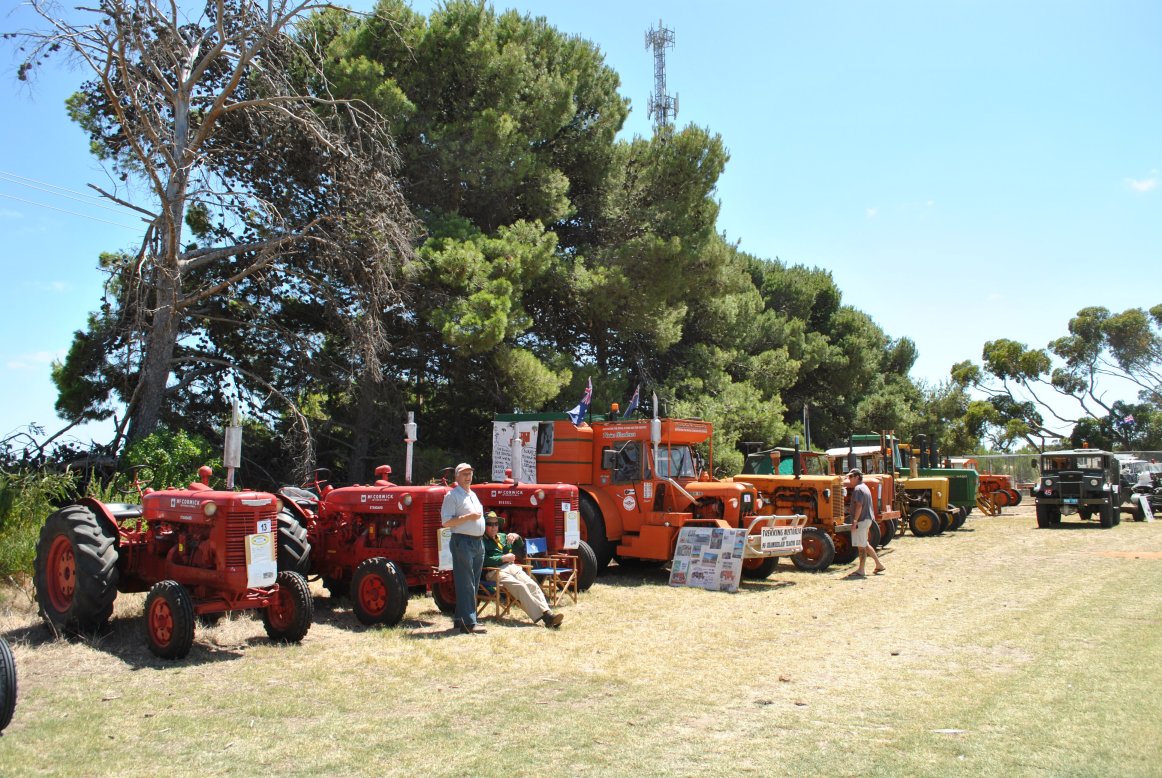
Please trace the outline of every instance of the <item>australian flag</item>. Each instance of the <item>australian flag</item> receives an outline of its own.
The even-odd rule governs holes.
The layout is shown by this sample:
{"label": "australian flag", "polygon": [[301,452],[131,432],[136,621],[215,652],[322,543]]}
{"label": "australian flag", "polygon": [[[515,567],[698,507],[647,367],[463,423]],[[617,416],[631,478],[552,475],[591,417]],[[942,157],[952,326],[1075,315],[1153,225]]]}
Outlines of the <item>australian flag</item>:
{"label": "australian flag", "polygon": [[584,420],[592,399],[592,380],[590,376],[587,383],[587,387],[579,404],[571,410],[566,412],[575,425],[580,425]]}
{"label": "australian flag", "polygon": [[622,418],[629,418],[632,413],[638,408],[640,396],[640,383],[633,394],[622,415]]}
{"label": "australian flag", "polygon": [[1125,416],[1122,421],[1122,425],[1133,425],[1135,420],[1132,414]]}

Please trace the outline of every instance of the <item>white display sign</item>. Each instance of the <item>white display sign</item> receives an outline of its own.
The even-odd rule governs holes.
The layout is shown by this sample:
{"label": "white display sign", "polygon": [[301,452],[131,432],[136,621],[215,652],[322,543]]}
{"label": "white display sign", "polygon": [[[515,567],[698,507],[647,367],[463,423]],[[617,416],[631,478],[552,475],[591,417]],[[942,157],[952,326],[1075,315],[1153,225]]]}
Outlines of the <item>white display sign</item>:
{"label": "white display sign", "polygon": [[255,588],[268,587],[274,585],[277,579],[276,538],[273,532],[246,535],[246,562],[248,587]]}
{"label": "white display sign", "polygon": [[570,510],[570,503],[563,503],[562,507],[564,514],[565,527],[563,548],[568,549],[577,549],[581,540],[580,533],[580,516],[579,511]]}
{"label": "white display sign", "polygon": [[742,569],[744,551],[747,539],[747,530],[715,527],[684,527],[680,531],[672,564],[669,584],[675,586],[688,586],[718,591],[737,591]]}
{"label": "white display sign", "polygon": [[763,553],[782,552],[786,554],[794,554],[802,551],[802,526],[783,526],[781,527],[762,527],[761,532],[761,543],[760,548]]}
{"label": "white display sign", "polygon": [[[536,483],[536,461],[538,422],[510,422],[494,421],[492,456],[492,470],[491,479],[498,482],[505,480],[505,470],[512,470],[514,476],[522,483]],[[519,451],[520,461],[519,468],[513,467],[514,450]]]}
{"label": "white display sign", "polygon": [[452,570],[453,566],[451,550],[450,549],[450,541],[453,531],[449,528],[442,527],[437,530],[438,538],[439,560],[438,569],[442,571]]}

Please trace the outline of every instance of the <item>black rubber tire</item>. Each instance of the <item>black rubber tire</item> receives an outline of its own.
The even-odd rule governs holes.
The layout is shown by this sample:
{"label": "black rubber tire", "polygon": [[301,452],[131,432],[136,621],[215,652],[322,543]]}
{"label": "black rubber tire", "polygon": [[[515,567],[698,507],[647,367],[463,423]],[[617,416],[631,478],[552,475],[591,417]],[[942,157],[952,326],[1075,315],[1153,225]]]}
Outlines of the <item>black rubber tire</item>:
{"label": "black rubber tire", "polygon": [[398,605],[397,610],[391,614],[393,624],[397,624],[401,622],[406,612],[411,593],[402,565],[398,563],[394,563],[397,576],[397,585],[401,594]]}
{"label": "black rubber tire", "polygon": [[939,528],[936,534],[942,534],[950,529],[953,520],[952,513],[947,510],[942,512],[938,512],[939,520]]}
{"label": "black rubber tire", "polygon": [[1135,522],[1140,522],[1144,521],[1146,516],[1144,508],[1141,501],[1145,499],[1145,497],[1135,495],[1135,499],[1132,500],[1132,517]]}
{"label": "black rubber tire", "polygon": [[1060,524],[1060,511],[1056,506],[1037,504],[1035,509],[1039,528],[1051,528]]}
{"label": "black rubber tire", "polygon": [[1008,490],[1013,500],[1012,505],[1014,507],[1018,505],[1022,502],[1023,496],[1020,491],[1014,489],[1012,490]]}
{"label": "black rubber tire", "polygon": [[598,563],[596,555],[591,546],[585,541],[580,541],[578,548],[567,553],[576,555],[578,562],[577,568],[578,582],[578,592],[588,591],[596,580],[598,568]]}
{"label": "black rubber tire", "polygon": [[895,518],[884,521],[884,527],[881,531],[881,537],[879,547],[885,547],[890,544],[896,535],[898,530],[898,522]]}
{"label": "black rubber tire", "polygon": [[17,682],[15,660],[10,648],[5,639],[0,636],[0,733],[11,722],[14,712],[17,695]]}
{"label": "black rubber tire", "polygon": [[283,571],[278,574],[276,600],[262,612],[264,627],[271,640],[282,643],[300,643],[311,627],[313,620],[313,600],[307,580],[300,574],[292,571]]}
{"label": "black rubber tire", "polygon": [[300,522],[297,516],[288,509],[284,508],[278,515],[278,535],[277,558],[279,571],[290,570],[305,576],[310,572],[310,552],[311,548],[306,529]]}
{"label": "black rubber tire", "polygon": [[881,546],[881,531],[878,522],[873,521],[869,529],[868,538],[869,545],[873,548],[877,548]]}
{"label": "black rubber tire", "polygon": [[765,580],[777,570],[779,557],[770,557],[754,558],[744,559],[743,561],[741,574],[743,578],[754,580]]}
{"label": "black rubber tire", "polygon": [[195,616],[192,599],[184,587],[175,580],[163,580],[152,586],[146,599],[144,608],[145,622],[145,638],[151,652],[161,659],[181,659],[188,655],[194,638]]}
{"label": "black rubber tire", "polygon": [[818,527],[804,527],[802,534],[804,550],[792,556],[792,563],[800,570],[811,572],[821,572],[831,565],[835,556],[835,547],[831,538],[825,531]]}
{"label": "black rubber tire", "polygon": [[915,537],[928,537],[937,534],[941,523],[939,514],[931,508],[923,507],[915,509],[909,516],[908,521],[909,529]]}
{"label": "black rubber tire", "polygon": [[456,595],[454,582],[453,578],[449,575],[446,580],[436,581],[431,586],[431,591],[434,603],[440,612],[449,615],[454,615],[456,608]]}
{"label": "black rubber tire", "polygon": [[1116,526],[1120,525],[1121,521],[1121,515],[1117,505],[1115,502],[1111,501],[1108,505],[1108,509],[1112,514],[1113,525]]}
{"label": "black rubber tire", "polygon": [[614,555],[614,546],[607,538],[605,523],[599,508],[592,498],[582,492],[580,499],[580,511],[586,534],[584,539],[594,553],[597,561],[597,572],[601,572],[607,568]]}
{"label": "black rubber tire", "polygon": [[953,531],[959,530],[967,520],[968,514],[967,510],[962,506],[957,506],[957,510],[954,516],[950,529]]}
{"label": "black rubber tire", "polygon": [[1098,510],[1100,525],[1103,529],[1112,528],[1115,524],[1115,517],[1116,513],[1113,509],[1112,505],[1101,505]]}
{"label": "black rubber tire", "polygon": [[402,574],[393,562],[384,557],[375,557],[363,561],[357,566],[351,582],[349,594],[355,616],[364,625],[382,624],[388,626],[393,626],[398,623],[406,606],[408,594],[405,578],[401,586]]}
{"label": "black rubber tire", "polygon": [[850,532],[837,532],[831,538],[835,548],[833,563],[839,565],[851,564],[858,556],[858,549],[852,544]]}
{"label": "black rubber tire", "polygon": [[[81,505],[70,505],[50,515],[42,528],[37,545],[34,567],[34,580],[37,600],[42,617],[54,627],[70,632],[94,632],[104,626],[112,612],[118,584],[118,555],[116,534],[89,509]],[[67,585],[62,587],[60,571],[49,571],[50,561],[58,567],[67,566]],[[66,552],[71,558],[66,562],[60,558]]]}
{"label": "black rubber tire", "polygon": [[1086,507],[1079,507],[1077,511],[1078,514],[1082,520],[1090,520],[1094,512],[1090,508]]}

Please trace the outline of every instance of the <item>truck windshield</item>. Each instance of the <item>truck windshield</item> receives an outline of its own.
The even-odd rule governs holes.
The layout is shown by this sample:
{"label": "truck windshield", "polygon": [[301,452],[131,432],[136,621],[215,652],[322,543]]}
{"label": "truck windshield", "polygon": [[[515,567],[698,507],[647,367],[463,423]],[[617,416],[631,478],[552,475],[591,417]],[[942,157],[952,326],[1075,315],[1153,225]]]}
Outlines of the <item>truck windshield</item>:
{"label": "truck windshield", "polygon": [[657,474],[659,478],[691,479],[696,477],[697,473],[694,463],[692,453],[689,446],[682,446],[660,447],[658,451]]}
{"label": "truck windshield", "polygon": [[1103,458],[1099,455],[1050,455],[1043,458],[1042,469],[1047,472],[1075,470],[1104,470]]}

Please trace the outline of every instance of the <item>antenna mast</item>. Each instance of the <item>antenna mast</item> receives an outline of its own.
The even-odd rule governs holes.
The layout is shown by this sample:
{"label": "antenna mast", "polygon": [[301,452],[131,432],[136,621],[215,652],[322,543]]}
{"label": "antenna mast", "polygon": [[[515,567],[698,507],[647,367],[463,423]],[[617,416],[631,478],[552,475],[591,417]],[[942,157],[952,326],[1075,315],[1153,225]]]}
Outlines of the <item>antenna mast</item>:
{"label": "antenna mast", "polygon": [[671,119],[676,118],[678,111],[678,96],[669,96],[666,91],[665,50],[674,46],[675,37],[673,30],[665,28],[660,18],[658,28],[648,30],[645,35],[645,48],[653,50],[655,89],[648,102],[648,116],[654,120],[655,130],[660,130],[670,125]]}

